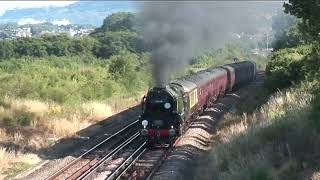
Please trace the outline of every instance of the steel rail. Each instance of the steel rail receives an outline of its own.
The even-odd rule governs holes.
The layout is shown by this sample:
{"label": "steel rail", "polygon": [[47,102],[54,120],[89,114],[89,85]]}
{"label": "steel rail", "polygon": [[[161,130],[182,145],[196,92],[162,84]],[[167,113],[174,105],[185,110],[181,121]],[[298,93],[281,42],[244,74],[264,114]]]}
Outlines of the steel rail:
{"label": "steel rail", "polygon": [[[111,173],[106,179],[106,180],[110,180],[114,179],[118,180],[133,164],[146,150],[145,146],[146,144],[146,142],[143,142],[127,159],[118,166],[116,170]],[[125,168],[125,169],[121,171],[121,170],[124,166]],[[117,173],[121,172],[120,173],[120,174]]]}
{"label": "steel rail", "polygon": [[137,123],[138,123],[139,120],[135,120],[135,121],[126,126],[117,132],[108,137],[90,149],[66,165],[62,168],[57,171],[45,179],[48,180],[52,180],[60,175],[82,159],[82,158],[90,153],[107,142],[108,141],[112,139],[116,136],[128,129]]}
{"label": "steel rail", "polygon": [[79,180],[84,179],[88,179],[98,168],[106,162],[110,161],[113,157],[115,155],[121,150],[129,144],[140,136],[140,134],[141,133],[137,132],[114,149],[102,158],[96,163],[92,166],[84,173],[80,176],[75,179]]}

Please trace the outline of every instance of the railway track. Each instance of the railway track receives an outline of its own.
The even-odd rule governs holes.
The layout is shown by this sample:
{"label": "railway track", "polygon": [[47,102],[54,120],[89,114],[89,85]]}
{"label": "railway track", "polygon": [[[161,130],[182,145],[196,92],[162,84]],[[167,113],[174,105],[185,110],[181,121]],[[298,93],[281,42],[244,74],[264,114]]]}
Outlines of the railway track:
{"label": "railway track", "polygon": [[118,179],[122,177],[122,176],[135,162],[146,150],[145,145],[145,143],[142,143],[132,154],[117,167],[115,171],[108,176],[107,180],[116,179]]}
{"label": "railway track", "polygon": [[168,156],[174,149],[176,144],[180,141],[179,137],[171,147],[165,147],[167,148],[159,147],[151,150],[149,149],[145,150],[143,154],[140,155],[129,168],[126,169],[125,173],[122,173],[122,177],[124,177],[123,179],[137,180],[142,179],[148,180],[153,179],[154,174],[156,173],[164,161]]}
{"label": "railway track", "polygon": [[97,166],[88,174],[80,178],[81,179],[104,179],[109,180],[120,179],[122,176],[134,163],[146,150],[145,146],[146,142],[140,138],[138,137],[137,137],[126,145],[122,150],[117,151],[114,155],[112,159],[105,159],[105,161],[101,163]]}
{"label": "railway track", "polygon": [[138,124],[138,119],[102,141],[66,165],[58,171],[46,178],[47,180],[62,179],[84,179],[94,171],[104,163],[111,160],[117,153],[125,148],[133,142],[137,141],[139,138],[139,132],[137,132]]}

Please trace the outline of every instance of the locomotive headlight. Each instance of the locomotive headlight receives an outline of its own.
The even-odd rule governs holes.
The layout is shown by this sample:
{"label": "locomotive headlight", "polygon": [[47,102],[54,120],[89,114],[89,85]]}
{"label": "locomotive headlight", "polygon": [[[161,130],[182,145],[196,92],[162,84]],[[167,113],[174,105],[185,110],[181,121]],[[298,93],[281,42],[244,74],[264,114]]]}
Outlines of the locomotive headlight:
{"label": "locomotive headlight", "polygon": [[148,121],[147,120],[143,120],[142,123],[142,124],[145,129],[148,124]]}
{"label": "locomotive headlight", "polygon": [[171,108],[171,104],[167,102],[167,103],[164,104],[164,108],[167,109]]}

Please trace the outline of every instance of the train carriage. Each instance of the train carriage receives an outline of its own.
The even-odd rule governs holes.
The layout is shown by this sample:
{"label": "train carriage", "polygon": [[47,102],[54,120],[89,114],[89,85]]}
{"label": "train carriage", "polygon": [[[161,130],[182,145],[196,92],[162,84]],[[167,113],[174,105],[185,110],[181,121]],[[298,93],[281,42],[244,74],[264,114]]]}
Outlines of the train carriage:
{"label": "train carriage", "polygon": [[235,87],[238,87],[243,85],[249,82],[250,81],[254,80],[254,79],[256,75],[256,63],[252,61],[244,61],[240,62],[231,64],[224,65],[227,67],[230,67],[234,69],[235,73]]}

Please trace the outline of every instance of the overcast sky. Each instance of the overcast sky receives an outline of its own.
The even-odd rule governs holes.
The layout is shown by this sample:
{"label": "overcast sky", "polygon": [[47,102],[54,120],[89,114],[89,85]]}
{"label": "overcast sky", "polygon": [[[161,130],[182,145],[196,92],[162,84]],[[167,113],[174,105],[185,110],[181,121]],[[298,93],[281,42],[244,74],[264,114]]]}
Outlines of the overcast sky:
{"label": "overcast sky", "polygon": [[16,8],[20,9],[27,8],[44,7],[53,6],[66,6],[74,3],[77,1],[0,1],[0,15],[2,15],[4,14],[6,10],[11,10]]}

